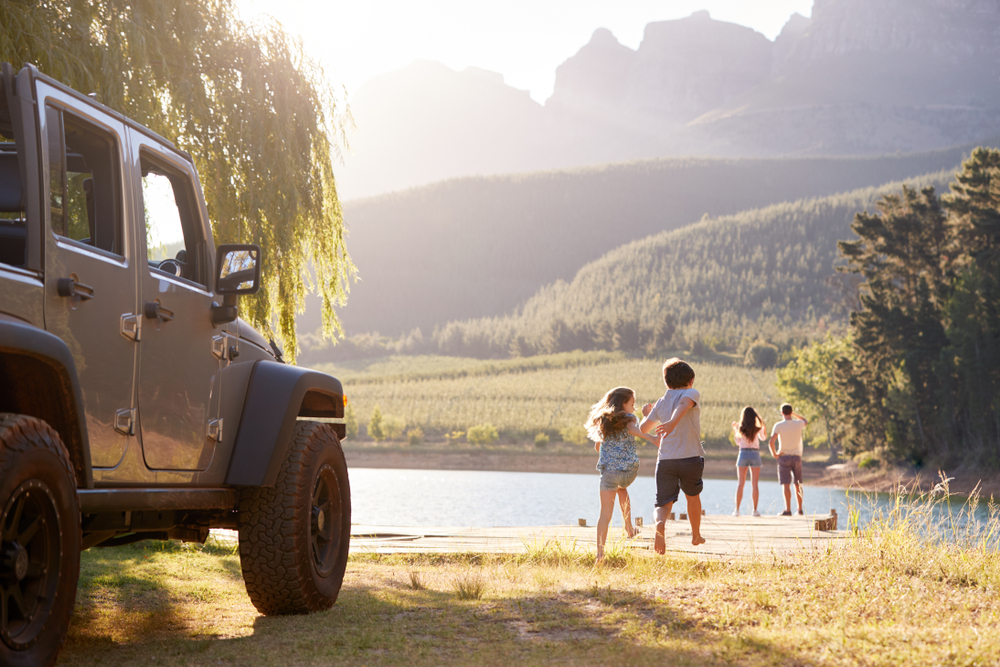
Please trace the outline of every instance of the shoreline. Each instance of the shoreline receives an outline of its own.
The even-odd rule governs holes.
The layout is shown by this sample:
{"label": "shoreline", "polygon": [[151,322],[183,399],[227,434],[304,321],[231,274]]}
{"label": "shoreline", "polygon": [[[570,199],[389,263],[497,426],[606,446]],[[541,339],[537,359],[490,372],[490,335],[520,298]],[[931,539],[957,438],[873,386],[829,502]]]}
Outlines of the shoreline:
{"label": "shoreline", "polygon": [[[595,474],[596,454],[474,451],[445,452],[416,449],[410,450],[362,447],[344,447],[348,468],[422,469]],[[941,480],[936,474],[932,476],[918,472],[899,469],[866,472],[848,464],[830,467],[823,461],[803,461],[803,475],[807,484],[822,487],[848,488],[864,492],[893,492],[902,486],[911,491],[928,492]],[[968,495],[978,487],[982,498],[1000,497],[1000,476],[985,477],[966,470],[948,474],[950,493]],[[735,479],[735,455],[731,458],[706,457],[704,476],[711,479]],[[766,459],[761,470],[760,480],[777,481],[777,471],[773,461]],[[639,475],[654,476],[656,462],[655,458],[641,458]]]}

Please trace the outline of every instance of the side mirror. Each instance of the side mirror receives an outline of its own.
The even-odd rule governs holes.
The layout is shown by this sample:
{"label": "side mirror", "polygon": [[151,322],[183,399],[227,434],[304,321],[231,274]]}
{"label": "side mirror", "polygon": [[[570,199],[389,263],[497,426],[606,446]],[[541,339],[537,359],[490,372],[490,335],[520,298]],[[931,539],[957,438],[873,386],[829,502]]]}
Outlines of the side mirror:
{"label": "side mirror", "polygon": [[216,257],[217,275],[215,292],[220,295],[229,296],[248,294],[253,294],[259,291],[260,285],[261,253],[259,246],[248,244],[223,244],[218,247]]}

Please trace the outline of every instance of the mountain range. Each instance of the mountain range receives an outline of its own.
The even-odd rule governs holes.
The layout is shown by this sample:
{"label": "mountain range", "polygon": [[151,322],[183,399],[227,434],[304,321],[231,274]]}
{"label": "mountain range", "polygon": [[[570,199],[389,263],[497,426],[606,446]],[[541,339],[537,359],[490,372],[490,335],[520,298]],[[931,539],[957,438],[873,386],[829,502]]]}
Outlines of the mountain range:
{"label": "mountain range", "polygon": [[350,101],[357,128],[351,151],[338,175],[341,192],[347,200],[454,177],[541,170],[665,156],[699,155],[752,157],[798,155],[869,155],[926,150],[974,142],[998,133],[1000,117],[1000,0],[815,0],[810,19],[794,14],[774,42],[746,27],[714,20],[703,10],[683,19],[650,23],[637,50],[621,45],[608,29],[597,28],[589,42],[557,68],[554,93],[543,105],[504,83],[502,75],[472,67],[458,73],[436,62],[420,61],[374,78],[359,88]]}

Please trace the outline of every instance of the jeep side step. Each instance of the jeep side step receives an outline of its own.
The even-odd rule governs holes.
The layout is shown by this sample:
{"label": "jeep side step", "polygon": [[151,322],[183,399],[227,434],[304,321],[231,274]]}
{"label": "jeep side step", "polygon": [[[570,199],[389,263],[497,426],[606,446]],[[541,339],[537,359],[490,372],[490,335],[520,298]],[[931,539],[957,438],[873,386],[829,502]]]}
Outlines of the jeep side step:
{"label": "jeep side step", "polygon": [[158,487],[152,488],[78,489],[78,494],[81,514],[115,511],[172,510],[198,510],[231,509],[236,506],[238,498],[238,490],[234,488],[217,488],[195,489]]}

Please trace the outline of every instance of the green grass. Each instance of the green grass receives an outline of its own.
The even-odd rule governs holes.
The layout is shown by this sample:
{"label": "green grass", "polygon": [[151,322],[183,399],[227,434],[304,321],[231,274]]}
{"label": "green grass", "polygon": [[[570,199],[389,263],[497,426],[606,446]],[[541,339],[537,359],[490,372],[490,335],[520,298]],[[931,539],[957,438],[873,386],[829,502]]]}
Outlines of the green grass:
{"label": "green grass", "polygon": [[[632,359],[621,353],[574,353],[490,362],[446,357],[397,357],[354,364],[348,367],[326,365],[319,368],[340,377],[360,423],[366,423],[377,404],[384,414],[402,418],[408,426],[418,426],[428,435],[468,430],[473,425],[488,423],[498,428],[504,438],[533,443],[536,433],[545,432],[558,440],[561,429],[583,425],[591,406],[614,386],[626,385],[637,391],[637,405],[654,401],[665,392],[661,371],[663,359]],[[703,434],[710,445],[724,445],[743,405],[755,405],[771,424],[778,415],[774,371],[750,370],[736,364],[691,361],[697,375],[695,385],[703,397],[701,417]],[[413,371],[408,375],[399,374],[404,367]]]}
{"label": "green grass", "polygon": [[353,555],[337,605],[329,611],[306,616],[262,617],[249,604],[239,574],[238,557],[228,548],[134,546],[84,552],[82,578],[71,631],[59,663],[67,665],[405,665],[616,664],[639,665],[988,665],[1000,663],[1000,557],[996,549],[1000,509],[992,505],[988,520],[972,530],[954,532],[954,518],[935,520],[931,509],[948,500],[939,494],[914,503],[901,501],[834,547],[782,556],[767,554],[724,561],[637,552],[610,544],[604,564],[595,567],[593,551],[562,541],[529,544],[522,554],[489,554]]}

